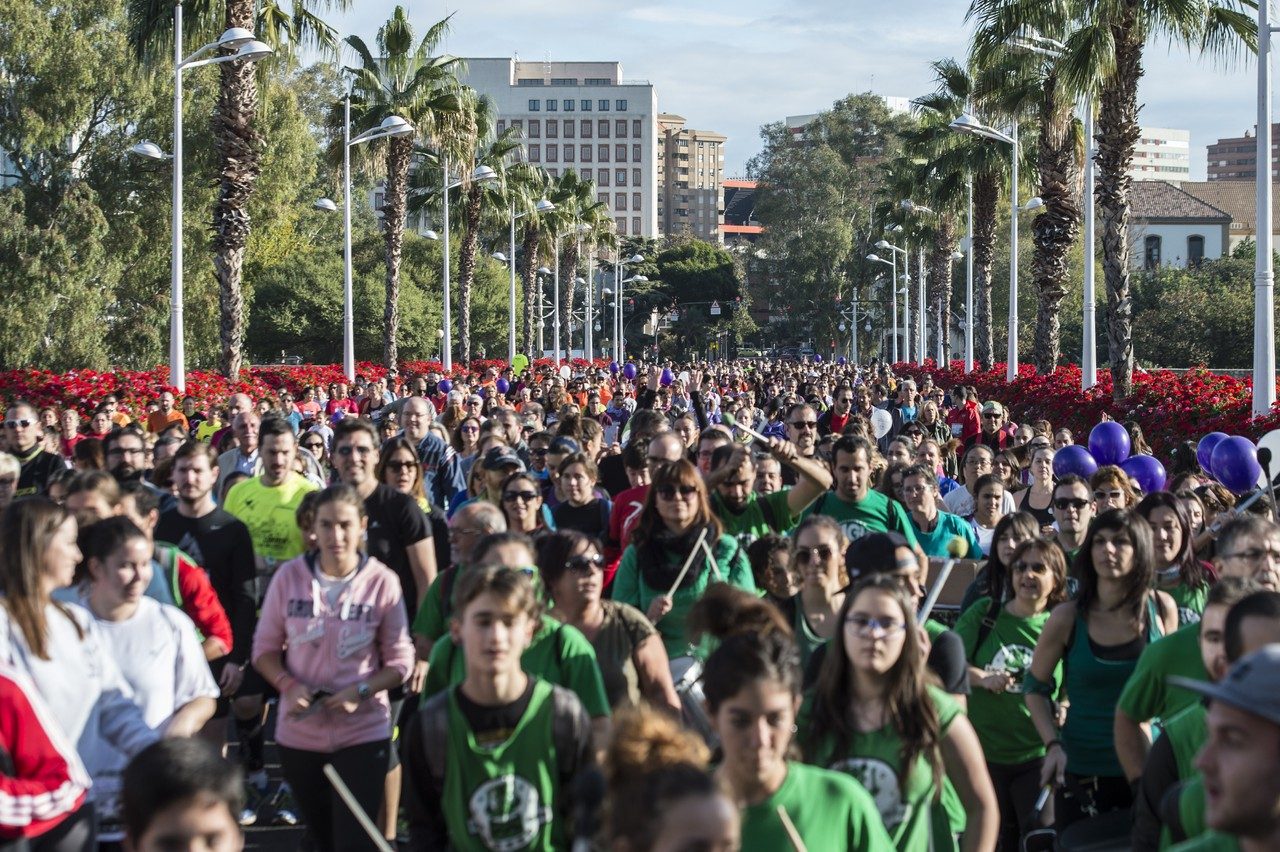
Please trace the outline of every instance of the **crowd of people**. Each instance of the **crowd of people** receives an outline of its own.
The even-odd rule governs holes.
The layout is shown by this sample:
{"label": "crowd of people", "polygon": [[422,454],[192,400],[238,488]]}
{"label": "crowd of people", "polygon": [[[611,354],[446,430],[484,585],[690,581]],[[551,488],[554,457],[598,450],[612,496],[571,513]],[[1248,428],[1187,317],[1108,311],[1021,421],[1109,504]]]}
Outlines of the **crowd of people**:
{"label": "crowd of people", "polygon": [[[1145,493],[1120,467],[1104,466],[1089,478],[1055,472],[1054,454],[1078,441],[1071,431],[956,387],[896,375],[885,365],[745,361],[603,370],[488,370],[458,378],[396,375],[200,403],[163,389],[140,411],[107,394],[88,412],[7,400],[0,452],[0,850],[238,849],[252,824],[301,825],[312,850],[710,850],[1259,850],[1280,848],[1280,534],[1269,498],[1241,500],[1198,468],[1194,444],[1172,449],[1165,488]],[[1124,423],[1135,453],[1151,453],[1138,422]],[[274,742],[282,781],[268,774],[268,743]]]}

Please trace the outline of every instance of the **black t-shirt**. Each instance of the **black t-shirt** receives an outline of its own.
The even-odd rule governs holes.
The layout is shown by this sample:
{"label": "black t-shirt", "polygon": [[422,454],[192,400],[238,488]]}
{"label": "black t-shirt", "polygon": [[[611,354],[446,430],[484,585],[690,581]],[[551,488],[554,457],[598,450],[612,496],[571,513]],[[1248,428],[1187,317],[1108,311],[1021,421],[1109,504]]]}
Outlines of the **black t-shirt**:
{"label": "black t-shirt", "polygon": [[367,552],[395,572],[401,582],[408,617],[411,624],[416,611],[419,590],[410,568],[407,552],[408,547],[432,536],[432,528],[422,510],[411,496],[403,494],[380,482],[365,500],[365,508],[368,519],[367,534]]}
{"label": "black t-shirt", "polygon": [[598,465],[599,481],[612,498],[632,487],[627,476],[622,454],[607,455]]}
{"label": "black t-shirt", "polygon": [[45,493],[49,481],[56,472],[67,469],[64,460],[59,456],[40,449],[25,457],[16,454],[21,466],[14,497],[30,496]]}
{"label": "black t-shirt", "polygon": [[536,679],[529,676],[526,688],[520,697],[511,703],[493,706],[479,704],[470,700],[462,689],[455,690],[454,694],[459,709],[472,731],[477,744],[483,747],[504,742],[511,736],[530,704]]}
{"label": "black t-shirt", "polygon": [[229,658],[238,665],[249,660],[253,636],[256,625],[256,573],[254,548],[248,528],[244,523],[219,507],[199,518],[184,517],[175,507],[161,514],[154,533],[156,540],[172,543],[193,558],[206,571],[212,587],[229,619],[233,638],[233,648]]}
{"label": "black t-shirt", "polygon": [[571,529],[601,540],[606,539],[608,531],[609,502],[597,498],[580,507],[574,506],[566,502],[556,506],[552,513],[557,529]]}

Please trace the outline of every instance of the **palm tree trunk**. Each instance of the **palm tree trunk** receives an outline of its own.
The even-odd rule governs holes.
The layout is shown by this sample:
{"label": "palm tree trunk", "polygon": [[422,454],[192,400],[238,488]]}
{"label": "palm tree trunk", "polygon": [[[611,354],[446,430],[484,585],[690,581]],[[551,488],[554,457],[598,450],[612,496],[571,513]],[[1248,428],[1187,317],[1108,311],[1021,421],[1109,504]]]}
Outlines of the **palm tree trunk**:
{"label": "palm tree trunk", "polygon": [[999,198],[998,174],[992,172],[983,172],[974,177],[974,208],[973,241],[975,302],[974,309],[975,316],[967,320],[974,323],[975,357],[984,371],[990,369],[993,363],[992,312],[991,298],[992,290],[992,271],[995,249],[996,209]]}
{"label": "palm tree trunk", "polygon": [[1143,37],[1136,25],[1137,12],[1131,8],[1124,19],[1112,30],[1115,41],[1115,69],[1100,89],[1097,128],[1097,160],[1099,175],[1096,187],[1096,196],[1102,219],[1103,266],[1107,293],[1107,328],[1114,399],[1119,400],[1131,394],[1134,359],[1132,343],[1132,301],[1130,287],[1128,228],[1131,180],[1128,174],[1135,145],[1140,136],[1137,95],[1139,81],[1143,73],[1142,62]]}
{"label": "palm tree trunk", "polygon": [[[937,237],[929,257],[930,279],[933,295],[929,321],[932,334],[941,334],[942,361],[939,366],[946,366],[950,360],[950,330],[953,263],[951,255],[955,245],[955,220],[948,214],[939,219]],[[936,354],[937,345],[931,347]],[[941,320],[939,330],[939,315]]]}
{"label": "palm tree trunk", "polygon": [[567,360],[572,349],[573,314],[576,270],[579,252],[577,239],[568,240],[561,252],[561,310],[562,318],[563,350]]}
{"label": "palm tree trunk", "polygon": [[474,182],[468,187],[464,217],[464,232],[459,254],[459,329],[463,365],[470,365],[472,349],[471,306],[482,205],[482,187]]}
{"label": "palm tree trunk", "polygon": [[1050,76],[1045,82],[1043,103],[1045,107],[1038,149],[1039,194],[1044,203],[1043,212],[1036,216],[1033,225],[1034,246],[1033,273],[1038,299],[1034,343],[1034,360],[1038,373],[1050,373],[1056,368],[1060,349],[1060,304],[1066,293],[1069,279],[1069,252],[1078,234],[1081,213],[1076,191],[1078,165],[1074,141],[1070,133],[1072,112],[1056,107],[1055,80]]}
{"label": "palm tree trunk", "polygon": [[525,228],[522,238],[521,256],[519,270],[522,283],[524,300],[522,350],[531,359],[541,356],[541,352],[534,353],[536,343],[535,328],[537,305],[538,285],[536,273],[537,265],[537,250],[540,237],[540,229],[531,225]]}
{"label": "palm tree trunk", "polygon": [[387,174],[383,213],[384,236],[386,247],[386,286],[384,316],[384,364],[390,369],[396,366],[398,359],[398,309],[400,268],[402,257],[403,235],[406,218],[406,193],[412,143],[407,139],[393,138],[388,141],[386,164]]}
{"label": "palm tree trunk", "polygon": [[[253,62],[227,62],[220,65],[221,83],[212,128],[220,163],[220,189],[213,213],[213,236],[214,266],[219,285],[220,323],[220,367],[226,378],[238,379],[242,361],[245,322],[242,286],[244,256],[250,230],[249,199],[261,170],[262,139],[253,124],[259,102]],[[254,3],[250,0],[228,0],[226,7],[226,26],[254,29]]]}

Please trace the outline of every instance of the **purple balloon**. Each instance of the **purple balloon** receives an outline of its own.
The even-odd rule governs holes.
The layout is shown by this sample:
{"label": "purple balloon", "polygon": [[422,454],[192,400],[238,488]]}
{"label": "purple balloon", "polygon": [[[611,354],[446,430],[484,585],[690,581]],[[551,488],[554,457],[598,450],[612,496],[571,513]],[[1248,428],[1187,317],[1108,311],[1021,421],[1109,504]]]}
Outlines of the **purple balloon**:
{"label": "purple balloon", "polygon": [[1212,473],[1222,485],[1235,494],[1242,494],[1253,489],[1258,483],[1262,470],[1257,458],[1257,447],[1248,439],[1241,436],[1230,436],[1221,440],[1213,450],[1211,458]]}
{"label": "purple balloon", "polygon": [[632,363],[627,363],[622,369],[622,373],[627,380],[635,380],[637,373],[637,367]]}
{"label": "purple balloon", "polygon": [[1207,434],[1198,442],[1196,451],[1198,463],[1203,471],[1211,474],[1211,462],[1213,451],[1222,440],[1229,436],[1225,433],[1216,431]]}
{"label": "purple balloon", "polygon": [[664,367],[659,380],[661,385],[665,387],[673,383],[675,377],[669,368]]}
{"label": "purple balloon", "polygon": [[1138,483],[1143,492],[1147,494],[1163,490],[1167,475],[1164,467],[1158,459],[1148,455],[1135,455],[1124,461],[1120,466],[1125,473]]}
{"label": "purple balloon", "polygon": [[449,393],[453,386],[452,380],[446,378],[439,381],[436,386],[441,393]]}
{"label": "purple balloon", "polygon": [[609,365],[609,370],[611,373],[616,375],[619,371],[619,367],[616,361],[612,361]]}
{"label": "purple balloon", "polygon": [[1104,421],[1095,426],[1089,434],[1088,449],[1099,465],[1119,465],[1129,457],[1131,449],[1130,439],[1127,432],[1121,424],[1113,421]]}
{"label": "purple balloon", "polygon": [[843,366],[847,365],[847,360],[845,356],[838,356],[837,361],[838,365]]}
{"label": "purple balloon", "polygon": [[1054,475],[1060,478],[1069,475],[1078,475],[1087,479],[1098,470],[1098,463],[1085,447],[1073,444],[1063,448],[1055,454],[1053,464]]}
{"label": "purple balloon", "polygon": [[504,378],[498,378],[495,383],[495,387],[498,393],[506,395],[510,389],[510,383]]}
{"label": "purple balloon", "polygon": [[821,354],[815,353],[813,356],[813,363],[822,363],[822,358]]}

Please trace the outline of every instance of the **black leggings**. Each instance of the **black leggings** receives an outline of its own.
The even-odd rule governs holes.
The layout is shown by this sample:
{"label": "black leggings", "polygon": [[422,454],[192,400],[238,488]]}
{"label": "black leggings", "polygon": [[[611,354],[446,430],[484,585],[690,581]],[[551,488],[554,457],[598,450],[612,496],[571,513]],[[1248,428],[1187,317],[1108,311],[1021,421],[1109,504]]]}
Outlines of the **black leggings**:
{"label": "black leggings", "polygon": [[389,745],[388,739],[348,747],[332,753],[305,751],[280,746],[281,767],[293,793],[295,801],[313,839],[321,852],[347,852],[351,850],[373,850],[377,848],[336,792],[323,772],[324,764],[331,763],[360,806],[372,820],[382,809]]}
{"label": "black leggings", "polygon": [[30,839],[0,840],[0,852],[93,852],[97,849],[95,809],[91,803],[85,803],[79,810],[69,816],[51,830],[35,838]]}
{"label": "black leggings", "polygon": [[1055,827],[1059,834],[1073,823],[1113,811],[1130,808],[1133,801],[1132,787],[1123,776],[1081,776],[1068,772],[1065,776],[1065,785],[1055,792]]}
{"label": "black leggings", "polygon": [[1002,764],[988,763],[987,767],[994,786],[1001,818],[998,848],[1002,852],[1018,852],[1021,848],[1021,838],[1034,829],[1051,827],[1053,823],[1054,808],[1052,798],[1046,805],[1042,812],[1037,816],[1034,810],[1036,801],[1040,793],[1039,779],[1043,758],[1036,759],[1018,764]]}

